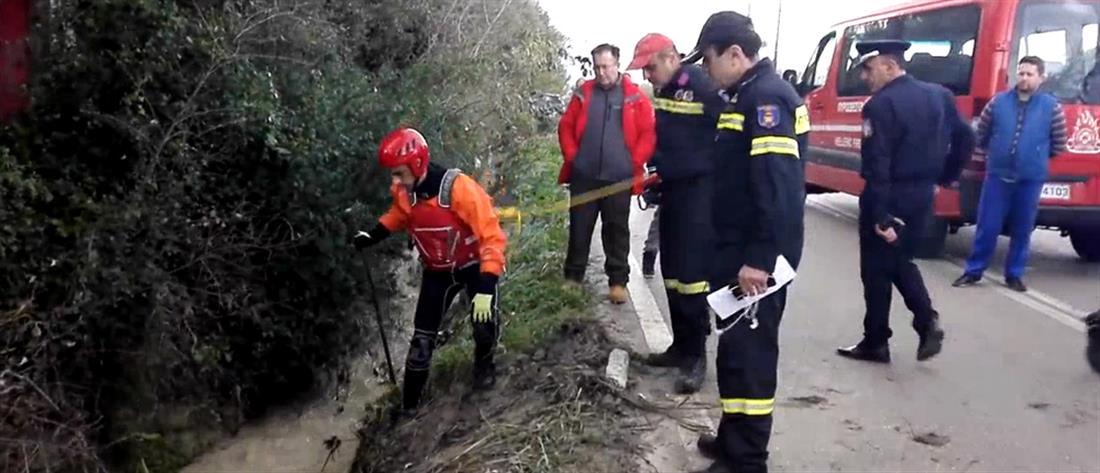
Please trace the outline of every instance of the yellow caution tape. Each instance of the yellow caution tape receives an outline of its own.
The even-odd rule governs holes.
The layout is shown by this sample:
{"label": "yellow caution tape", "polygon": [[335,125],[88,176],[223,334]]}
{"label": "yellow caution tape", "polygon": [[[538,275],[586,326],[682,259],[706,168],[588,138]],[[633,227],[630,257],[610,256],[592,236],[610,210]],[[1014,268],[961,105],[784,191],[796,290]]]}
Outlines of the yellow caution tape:
{"label": "yellow caution tape", "polygon": [[532,216],[562,212],[574,207],[582,205],[616,194],[629,190],[633,187],[634,179],[630,178],[616,183],[562,199],[549,205],[522,210],[515,206],[497,208],[498,219],[515,219],[518,233],[522,231],[522,221],[523,215]]}

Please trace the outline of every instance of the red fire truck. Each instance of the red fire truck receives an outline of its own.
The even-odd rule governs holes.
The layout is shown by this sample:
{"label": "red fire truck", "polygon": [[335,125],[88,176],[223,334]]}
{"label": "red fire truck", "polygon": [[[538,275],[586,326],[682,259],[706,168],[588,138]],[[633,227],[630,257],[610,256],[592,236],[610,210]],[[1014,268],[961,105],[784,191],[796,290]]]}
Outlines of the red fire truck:
{"label": "red fire truck", "polygon": [[[944,85],[956,95],[959,111],[973,121],[996,93],[1015,86],[1015,64],[1025,55],[1039,56],[1045,60],[1048,77],[1043,88],[1062,100],[1070,136],[1068,152],[1052,159],[1050,176],[1043,189],[1037,226],[1060,230],[1083,259],[1100,262],[1100,72],[1097,60],[1100,0],[928,0],[909,3],[838,24],[821,38],[797,84],[811,111],[812,131],[806,176],[809,192],[842,192],[858,196],[864,185],[860,176],[861,110],[870,93],[859,77],[854,44],[859,40],[892,38],[910,41],[913,46],[905,55],[907,71],[919,79]],[[969,164],[957,188],[942,190],[937,196],[929,232],[922,239],[920,256],[933,258],[942,254],[947,234],[975,221],[986,158],[979,152]]]}

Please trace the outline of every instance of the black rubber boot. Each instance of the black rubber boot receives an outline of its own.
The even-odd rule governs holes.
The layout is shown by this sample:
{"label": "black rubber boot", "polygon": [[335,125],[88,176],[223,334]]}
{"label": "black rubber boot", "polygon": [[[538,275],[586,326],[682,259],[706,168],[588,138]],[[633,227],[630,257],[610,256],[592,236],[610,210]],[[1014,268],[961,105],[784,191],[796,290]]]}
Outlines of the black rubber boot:
{"label": "black rubber boot", "polygon": [[926,332],[920,335],[920,341],[917,352],[917,361],[925,361],[939,354],[942,349],[942,344],[945,337],[945,333],[942,329],[937,321],[934,319]]}
{"label": "black rubber boot", "polygon": [[476,391],[486,391],[495,387],[496,381],[496,370],[495,363],[490,361],[474,367],[472,387]]}
{"label": "black rubber boot", "polygon": [[705,380],[706,372],[706,364],[705,357],[701,356],[694,360],[682,371],[679,379],[677,380],[676,387],[677,392],[681,394],[694,394],[700,390]]}

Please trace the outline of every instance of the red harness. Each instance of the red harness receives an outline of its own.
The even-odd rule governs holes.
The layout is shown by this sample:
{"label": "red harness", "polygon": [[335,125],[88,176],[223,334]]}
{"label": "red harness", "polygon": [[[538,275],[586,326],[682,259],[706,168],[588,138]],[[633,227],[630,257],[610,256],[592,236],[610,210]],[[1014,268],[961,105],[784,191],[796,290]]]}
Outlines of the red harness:
{"label": "red harness", "polygon": [[447,170],[442,180],[437,198],[418,202],[415,194],[411,195],[412,203],[408,229],[418,249],[422,263],[427,269],[439,271],[453,271],[463,269],[479,262],[478,241],[470,227],[451,209],[451,193],[454,181],[460,173],[457,169]]}

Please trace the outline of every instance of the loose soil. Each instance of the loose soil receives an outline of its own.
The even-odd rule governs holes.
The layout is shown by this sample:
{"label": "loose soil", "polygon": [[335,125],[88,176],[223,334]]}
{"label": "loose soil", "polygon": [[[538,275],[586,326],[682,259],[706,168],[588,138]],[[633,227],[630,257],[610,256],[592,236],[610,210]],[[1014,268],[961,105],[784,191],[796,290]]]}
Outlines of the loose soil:
{"label": "loose soil", "polygon": [[492,472],[634,472],[642,456],[642,434],[652,428],[633,396],[616,389],[603,376],[608,354],[615,348],[602,328],[594,320],[563,323],[555,340],[533,356],[519,355],[502,360],[496,389],[485,393],[472,393],[464,376],[446,393],[437,393],[422,406],[415,418],[394,422],[383,407],[378,409],[359,432],[361,441],[353,471],[362,473],[425,472],[481,473]]}

